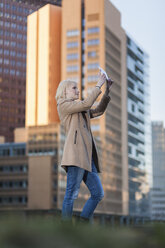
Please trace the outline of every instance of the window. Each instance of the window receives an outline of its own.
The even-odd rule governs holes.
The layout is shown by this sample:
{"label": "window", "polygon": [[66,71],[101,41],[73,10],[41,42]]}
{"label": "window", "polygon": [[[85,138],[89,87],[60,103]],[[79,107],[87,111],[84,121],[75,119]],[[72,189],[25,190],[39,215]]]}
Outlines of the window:
{"label": "window", "polygon": [[17,43],[17,48],[23,48],[25,46],[21,43]]}
{"label": "window", "polygon": [[68,54],[67,56],[67,60],[77,60],[78,58],[78,53],[71,53],[73,54]]}
{"label": "window", "polygon": [[82,45],[82,49],[85,50],[85,42],[83,42]]}
{"label": "window", "polygon": [[23,12],[23,8],[21,7],[19,7],[18,10],[19,12]]}
{"label": "window", "polygon": [[9,69],[5,68],[4,71],[5,74],[8,74],[9,73]]}
{"label": "window", "polygon": [[90,39],[92,40],[88,40],[88,46],[98,45],[99,43],[99,39]]}
{"label": "window", "polygon": [[78,47],[78,42],[68,42],[67,44],[67,48],[71,48]]}
{"label": "window", "polygon": [[17,27],[19,31],[20,29],[22,32],[23,26],[22,25],[18,25],[17,23]]}
{"label": "window", "polygon": [[64,180],[59,180],[59,187],[62,188],[66,188],[66,181]]}
{"label": "window", "polygon": [[55,188],[56,190],[57,186],[57,180],[54,180],[53,184],[53,188]]}
{"label": "window", "polygon": [[12,8],[13,11],[16,11],[17,7],[16,9],[16,6],[13,5]]}
{"label": "window", "polygon": [[128,158],[128,164],[133,166],[137,166],[141,163],[139,161],[131,158]]}
{"label": "window", "polygon": [[16,38],[16,33],[12,32],[11,31],[11,36],[12,38]]}
{"label": "window", "polygon": [[16,24],[15,23],[11,23],[11,26],[12,28],[16,28]]}
{"label": "window", "polygon": [[9,13],[5,13],[4,16],[5,18],[9,18],[10,16],[10,14]]}
{"label": "window", "polygon": [[56,172],[58,171],[58,165],[55,163],[53,166],[53,171]]}
{"label": "window", "polygon": [[28,14],[29,12],[30,11],[26,8],[24,8],[24,13]]}
{"label": "window", "polygon": [[93,70],[98,69],[99,64],[97,63],[91,63],[89,64],[88,65],[88,70]]}
{"label": "window", "polygon": [[11,41],[10,45],[13,47],[17,46],[16,45],[16,42],[12,41]]}
{"label": "window", "polygon": [[23,18],[21,16],[17,16],[17,19],[18,21],[22,21]]}
{"label": "window", "polygon": [[12,14],[11,17],[13,20],[16,20],[16,15]]}
{"label": "window", "polygon": [[88,82],[96,82],[98,79],[98,75],[92,75],[88,76]]}
{"label": "window", "polygon": [[10,51],[10,56],[15,56],[16,54],[16,52],[14,51]]}
{"label": "window", "polygon": [[129,134],[128,137],[128,142],[129,142],[135,145],[141,144],[144,145],[144,144],[145,143],[140,140],[130,136]]}
{"label": "window", "polygon": [[15,75],[15,70],[10,70],[10,75]]}
{"label": "window", "polygon": [[9,64],[9,60],[8,59],[4,59],[4,64],[7,65]]}
{"label": "window", "polygon": [[10,36],[10,32],[9,31],[5,31],[4,34],[5,36],[9,37]]}
{"label": "window", "polygon": [[133,91],[134,89],[134,84],[128,80],[128,87],[132,89]]}
{"label": "window", "polygon": [[57,202],[57,196],[55,196],[57,195],[53,196],[53,201],[56,202]]}
{"label": "window", "polygon": [[23,66],[22,65],[22,62],[18,61],[17,61],[16,65],[19,67]]}
{"label": "window", "polygon": [[79,34],[79,30],[75,29],[77,30],[71,30],[67,31],[67,37],[69,37],[78,36]]}
{"label": "window", "polygon": [[17,34],[17,38],[19,39],[22,39],[22,34]]}
{"label": "window", "polygon": [[9,22],[5,22],[5,27],[10,27],[10,23]]}
{"label": "window", "polygon": [[10,64],[11,66],[15,66],[15,60],[10,60]]}
{"label": "window", "polygon": [[85,26],[85,19],[82,19],[82,26]]}
{"label": "window", "polygon": [[17,53],[17,57],[22,57],[22,53],[18,52]]}
{"label": "window", "polygon": [[73,72],[78,71],[79,67],[78,69],[78,65],[70,65],[72,66],[67,66],[67,72]]}
{"label": "window", "polygon": [[83,30],[82,33],[82,38],[85,38],[85,30]]}
{"label": "window", "polygon": [[85,62],[85,54],[83,54],[82,57],[82,61]]}
{"label": "window", "polygon": [[132,103],[131,108],[133,113],[135,111],[135,107]]}
{"label": "window", "polygon": [[98,33],[99,31],[99,27],[90,27],[92,28],[88,28],[88,34],[94,33]]}
{"label": "window", "polygon": [[88,52],[88,56],[89,58],[93,58],[97,56],[97,55],[95,51],[90,51],[92,52]]}
{"label": "window", "polygon": [[131,45],[131,40],[128,36],[127,38],[127,44],[130,45]]}
{"label": "window", "polygon": [[98,125],[91,125],[91,130],[94,131],[99,131],[100,129],[100,125],[96,124]]}
{"label": "window", "polygon": [[128,153],[131,154],[132,152],[132,147],[128,146]]}
{"label": "window", "polygon": [[[16,72],[16,76],[20,76],[21,74],[21,72],[17,70]],[[19,122],[20,122],[20,121],[19,120]]]}
{"label": "window", "polygon": [[9,46],[9,41],[7,40],[5,40],[4,43],[5,46]]}

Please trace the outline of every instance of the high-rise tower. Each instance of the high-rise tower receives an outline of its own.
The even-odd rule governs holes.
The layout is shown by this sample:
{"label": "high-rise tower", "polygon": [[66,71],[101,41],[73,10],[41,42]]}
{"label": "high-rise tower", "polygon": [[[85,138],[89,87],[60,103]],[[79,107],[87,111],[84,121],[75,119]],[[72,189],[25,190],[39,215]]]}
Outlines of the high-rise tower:
{"label": "high-rise tower", "polygon": [[[126,114],[127,110],[126,103],[127,92],[126,87],[126,36],[124,31],[121,26],[121,19],[120,12],[107,0],[68,0],[63,0],[62,5],[62,40],[61,77],[62,80],[69,78],[78,82],[80,93],[82,99],[87,96],[91,89],[96,85],[98,78],[98,64],[107,71],[108,75],[112,77],[115,82],[112,89],[111,96],[111,101],[104,115],[91,120],[91,126],[98,148],[100,161],[104,172],[99,176],[101,177],[105,193],[104,201],[100,203],[97,209],[99,211],[122,213],[128,213],[128,184],[127,151],[127,120]],[[64,192],[62,188],[61,193],[61,198],[58,199],[61,206]],[[88,192],[82,188],[79,194],[83,196]],[[81,200],[75,204],[75,207],[80,208]],[[61,180],[64,180],[65,176],[61,170]],[[98,103],[96,101],[94,108]],[[103,86],[103,91],[106,89]],[[100,100],[101,96],[97,99]]]}

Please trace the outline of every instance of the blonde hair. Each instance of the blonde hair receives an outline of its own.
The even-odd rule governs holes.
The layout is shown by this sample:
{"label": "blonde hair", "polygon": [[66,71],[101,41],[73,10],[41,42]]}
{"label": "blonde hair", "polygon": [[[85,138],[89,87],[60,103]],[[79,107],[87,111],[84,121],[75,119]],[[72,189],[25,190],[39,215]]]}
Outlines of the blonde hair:
{"label": "blonde hair", "polygon": [[78,82],[68,79],[66,80],[64,80],[60,82],[56,92],[55,98],[57,103],[59,99],[63,99],[67,97],[65,96],[66,88],[67,88],[74,83],[78,84],[76,83]]}

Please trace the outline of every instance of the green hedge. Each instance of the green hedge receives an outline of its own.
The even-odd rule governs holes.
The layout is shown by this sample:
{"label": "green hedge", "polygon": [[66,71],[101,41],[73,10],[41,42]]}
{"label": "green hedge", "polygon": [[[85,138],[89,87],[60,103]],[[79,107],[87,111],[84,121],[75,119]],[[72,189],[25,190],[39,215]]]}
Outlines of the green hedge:
{"label": "green hedge", "polygon": [[53,248],[57,247],[62,248],[97,248],[119,248],[152,248],[165,247],[165,224],[148,224],[141,227],[120,227],[100,226],[99,224],[83,223],[78,222],[74,217],[72,222],[61,222],[60,217],[42,216],[33,215],[35,216],[13,215],[5,215],[0,217],[0,248]]}

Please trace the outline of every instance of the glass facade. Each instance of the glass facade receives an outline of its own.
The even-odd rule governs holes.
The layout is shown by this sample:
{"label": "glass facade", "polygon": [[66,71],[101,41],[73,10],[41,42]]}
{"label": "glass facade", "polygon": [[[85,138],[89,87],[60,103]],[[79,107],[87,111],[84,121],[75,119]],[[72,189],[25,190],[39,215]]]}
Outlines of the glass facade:
{"label": "glass facade", "polygon": [[129,176],[129,215],[150,216],[150,189],[152,186],[152,167],[151,144],[151,132],[150,109],[150,91],[148,69],[148,56],[131,38],[127,36],[127,88],[128,98],[127,102],[128,122],[128,154]]}
{"label": "glass facade", "polygon": [[20,156],[25,156],[26,152],[26,143],[3,143],[5,144],[0,144],[0,157],[10,157],[17,156],[15,157]]}
{"label": "glass facade", "polygon": [[163,122],[159,121],[155,121],[153,122],[152,123],[152,149],[153,169],[153,187],[151,193],[152,205],[151,203],[152,211],[152,219],[157,220],[165,220],[165,169],[165,129],[163,125]]}
{"label": "glass facade", "polygon": [[[2,0],[0,4],[0,121],[0,136],[5,136],[5,142],[14,142],[14,129],[17,127],[25,127],[25,90],[26,68],[26,50],[27,28],[27,16],[38,9],[44,5],[48,4],[48,3],[61,6],[61,0],[39,1],[36,0],[32,1],[10,1]],[[76,35],[76,31],[74,31],[68,34]]]}

